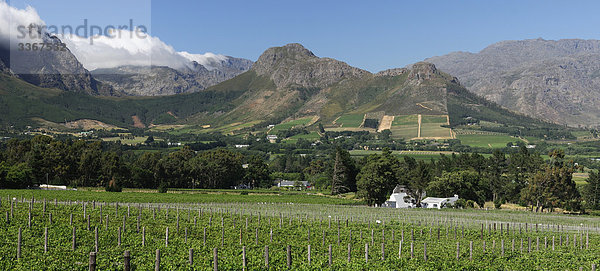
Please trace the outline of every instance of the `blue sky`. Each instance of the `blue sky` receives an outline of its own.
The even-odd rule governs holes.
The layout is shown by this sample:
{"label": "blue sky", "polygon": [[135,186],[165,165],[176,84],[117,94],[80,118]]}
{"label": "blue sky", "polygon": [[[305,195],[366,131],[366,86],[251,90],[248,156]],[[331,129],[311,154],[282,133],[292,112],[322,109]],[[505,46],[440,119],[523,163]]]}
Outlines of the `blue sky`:
{"label": "blue sky", "polygon": [[153,0],[90,1],[72,0],[10,0],[11,5],[22,7],[30,3],[48,24],[60,25],[81,23],[84,18],[101,25],[125,23],[132,17],[136,23],[151,25],[151,33],[178,50],[196,53],[212,52],[255,60],[266,48],[298,41],[319,56],[336,58],[350,64],[373,72],[396,67],[402,67],[431,56],[440,55],[455,51],[467,51],[476,52],[497,41],[535,38],[554,39],[569,38],[600,39],[600,1],[387,1],[280,1],[247,0],[243,1],[223,0],[215,1]]}

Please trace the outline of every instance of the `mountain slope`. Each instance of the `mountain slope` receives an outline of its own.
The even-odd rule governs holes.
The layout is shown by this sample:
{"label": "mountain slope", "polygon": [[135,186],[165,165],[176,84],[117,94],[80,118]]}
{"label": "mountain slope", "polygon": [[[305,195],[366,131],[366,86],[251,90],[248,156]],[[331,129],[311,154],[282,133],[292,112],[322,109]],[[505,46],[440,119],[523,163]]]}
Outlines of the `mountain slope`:
{"label": "mountain slope", "polygon": [[373,114],[377,116],[415,114],[440,115],[450,115],[451,125],[463,124],[465,118],[472,117],[487,121],[522,125],[526,123],[534,126],[547,124],[521,115],[515,114],[471,93],[462,87],[456,78],[440,71],[432,64],[423,62],[414,64],[410,69],[395,69],[373,74],[330,58],[320,58],[299,44],[290,44],[285,46],[271,48],[264,52],[249,72],[210,88],[215,91],[234,90],[244,93],[233,102],[237,108],[216,118],[216,122],[224,123],[262,121],[270,123],[276,123],[288,118],[296,118],[304,116],[317,116],[327,124],[342,115],[350,113]]}
{"label": "mountain slope", "polygon": [[452,53],[444,56],[435,57],[425,60],[433,63],[442,70],[456,76],[473,92],[512,110],[543,120],[574,126],[600,126],[600,40],[564,40],[552,41],[537,39],[520,41],[506,41],[493,44],[476,54],[461,52]]}

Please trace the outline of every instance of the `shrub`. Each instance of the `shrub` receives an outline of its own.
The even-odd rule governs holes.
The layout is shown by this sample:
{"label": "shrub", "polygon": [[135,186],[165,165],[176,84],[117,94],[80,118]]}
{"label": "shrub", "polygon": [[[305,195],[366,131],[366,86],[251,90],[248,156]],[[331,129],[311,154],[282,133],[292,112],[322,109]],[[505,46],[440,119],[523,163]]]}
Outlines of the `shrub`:
{"label": "shrub", "polygon": [[158,188],[158,193],[167,193],[168,189],[166,184],[162,183],[161,183]]}
{"label": "shrub", "polygon": [[114,178],[110,180],[105,188],[105,191],[110,192],[122,192],[122,188],[117,182]]}

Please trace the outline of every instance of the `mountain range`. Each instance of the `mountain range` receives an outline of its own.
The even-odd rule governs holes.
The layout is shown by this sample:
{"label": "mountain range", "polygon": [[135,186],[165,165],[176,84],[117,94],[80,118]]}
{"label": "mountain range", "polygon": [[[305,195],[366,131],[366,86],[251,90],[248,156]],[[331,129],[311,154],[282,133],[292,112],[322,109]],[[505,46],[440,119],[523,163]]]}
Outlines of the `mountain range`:
{"label": "mountain range", "polygon": [[216,61],[208,68],[195,61],[188,67],[177,69],[166,66],[123,66],[112,68],[97,69],[92,71],[93,76],[100,81],[109,85],[115,89],[128,95],[141,96],[150,96],[169,95],[194,92],[200,91],[224,81],[232,78],[248,70],[252,65],[252,61],[244,59],[231,57],[226,57],[225,59]]}
{"label": "mountain range", "polygon": [[[225,125],[233,123],[247,123],[249,127],[278,123],[286,120],[309,116],[326,125],[333,125],[335,119],[344,114],[365,114],[368,118],[380,120],[385,116],[412,114],[448,115],[450,125],[463,124],[467,118],[472,118],[505,124],[534,126],[546,124],[525,116],[513,113],[471,93],[460,84],[458,79],[437,69],[433,64],[424,62],[417,63],[408,68],[393,69],[374,74],[331,58],[321,58],[299,44],[290,44],[267,49],[250,69],[230,79],[204,89],[197,88],[197,92],[155,97],[103,97],[80,91],[66,91],[61,88],[42,88],[31,82],[9,72],[0,76],[0,102],[2,110],[0,120],[3,124],[20,125],[30,124],[41,119],[52,122],[92,119],[123,127],[144,127],[163,124],[212,125]],[[148,70],[175,74],[165,80],[180,80],[181,72],[162,67],[152,67]],[[121,76],[118,84],[110,87],[118,91],[118,86],[135,85],[135,80],[128,81],[128,76]],[[136,73],[135,67],[121,67],[122,73]],[[136,80],[150,80],[146,84],[153,84],[151,80],[142,76]],[[181,78],[182,83],[188,82]]]}
{"label": "mountain range", "polygon": [[456,52],[442,56],[434,57],[424,60],[436,65],[440,69],[457,77],[470,91],[511,110],[536,118],[565,125],[595,127],[600,126],[600,40],[563,39],[558,41],[539,39],[516,41],[503,41],[489,46],[478,53]]}

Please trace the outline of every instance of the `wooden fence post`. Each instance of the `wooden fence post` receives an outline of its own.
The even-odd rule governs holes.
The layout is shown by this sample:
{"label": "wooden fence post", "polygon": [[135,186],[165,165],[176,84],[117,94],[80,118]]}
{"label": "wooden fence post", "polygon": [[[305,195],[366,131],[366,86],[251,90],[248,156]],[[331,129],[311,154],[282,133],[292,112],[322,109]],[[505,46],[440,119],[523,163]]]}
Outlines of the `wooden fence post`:
{"label": "wooden fence post", "polygon": [[460,242],[457,242],[456,249],[456,259],[459,260],[460,256]]}
{"label": "wooden fence post", "polygon": [[268,269],[269,267],[269,248],[267,244],[265,247],[265,255],[264,253],[265,259],[265,265]]}
{"label": "wooden fence post", "polygon": [[189,249],[189,254],[188,261],[190,266],[194,265],[193,264],[194,253],[194,249],[192,248]]}
{"label": "wooden fence post", "polygon": [[213,250],[213,270],[216,271],[218,270],[218,249],[216,246]]}
{"label": "wooden fence post", "polygon": [[247,263],[246,256],[246,248],[244,245],[242,248],[242,263],[243,271],[246,271],[247,269],[247,265],[246,261]]}
{"label": "wooden fence post", "polygon": [[95,240],[95,244],[94,242],[95,246],[94,245],[95,249],[96,254],[99,250],[99,243],[98,239],[99,239],[98,231],[98,227],[95,227],[94,234]]}
{"label": "wooden fence post", "polygon": [[291,250],[291,246],[289,245],[287,245],[287,265],[288,269],[291,268],[292,261]]}
{"label": "wooden fence post", "polygon": [[73,227],[72,232],[72,250],[75,251],[76,247],[76,229],[77,228]]}
{"label": "wooden fence post", "polygon": [[129,249],[124,252],[124,271],[130,271],[131,268],[130,263],[131,257]]}
{"label": "wooden fence post", "polygon": [[18,261],[21,257],[21,251],[22,235],[22,230],[19,226],[18,232],[17,249],[17,259]]}
{"label": "wooden fence post", "polygon": [[47,253],[48,249],[48,229],[46,226],[44,229],[44,253]]}
{"label": "wooden fence post", "polygon": [[155,271],[159,271],[160,269],[160,251],[161,250],[157,249],[155,255]]}
{"label": "wooden fence post", "polygon": [[347,248],[347,262],[350,263],[351,261],[351,243],[348,243]]}
{"label": "wooden fence post", "polygon": [[311,246],[309,243],[308,247],[307,256],[308,264],[310,267],[311,263]]}
{"label": "wooden fence post", "polygon": [[94,252],[90,252],[89,257],[89,271],[95,271],[96,269],[96,253]]}
{"label": "wooden fence post", "polygon": [[169,227],[166,227],[165,236],[165,246],[168,247],[169,235]]}
{"label": "wooden fence post", "polygon": [[400,240],[399,244],[398,257],[400,260],[402,257],[402,246],[403,240]]}
{"label": "wooden fence post", "polygon": [[469,248],[469,260],[471,260],[472,262],[473,250],[473,241],[470,241]]}

